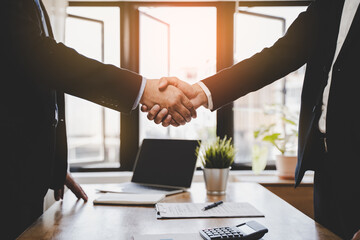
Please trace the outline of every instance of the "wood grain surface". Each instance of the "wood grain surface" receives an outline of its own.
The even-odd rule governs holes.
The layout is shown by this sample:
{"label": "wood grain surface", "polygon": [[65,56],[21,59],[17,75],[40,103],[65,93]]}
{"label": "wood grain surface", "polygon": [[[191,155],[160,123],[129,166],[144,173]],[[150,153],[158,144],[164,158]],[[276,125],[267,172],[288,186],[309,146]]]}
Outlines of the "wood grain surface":
{"label": "wood grain surface", "polygon": [[81,200],[77,200],[69,190],[66,194],[63,201],[57,202],[52,206],[31,226],[18,238],[22,240],[29,239],[103,239],[117,239],[124,240],[131,239],[134,234],[188,233],[197,233],[200,229],[223,226],[233,226],[249,220],[256,220],[268,228],[269,232],[264,236],[263,240],[336,240],[341,239],[298,210],[257,183],[242,183],[230,182],[225,196],[208,196],[206,192],[204,183],[193,183],[191,189],[187,192],[166,197],[162,202],[211,202],[220,200],[234,202],[249,202],[266,216],[262,218],[217,218],[195,219],[177,219],[157,220],[154,207],[124,206],[113,206],[93,205],[93,201],[99,194],[94,190],[100,185],[82,185],[89,197],[89,201],[85,203]]}

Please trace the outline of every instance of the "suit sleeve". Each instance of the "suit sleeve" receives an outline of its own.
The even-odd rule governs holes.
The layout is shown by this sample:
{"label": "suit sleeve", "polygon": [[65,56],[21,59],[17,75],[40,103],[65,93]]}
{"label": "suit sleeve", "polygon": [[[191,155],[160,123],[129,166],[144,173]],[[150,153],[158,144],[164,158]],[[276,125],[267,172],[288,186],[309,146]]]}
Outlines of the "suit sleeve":
{"label": "suit sleeve", "polygon": [[307,11],[301,13],[289,28],[286,34],[276,42],[270,48],[266,48],[251,57],[223,70],[212,76],[201,81],[210,89],[213,102],[213,111],[249,93],[257,90],[283,77],[299,68],[306,63],[309,56],[312,51],[315,36],[314,32],[316,23],[316,2],[308,7]]}
{"label": "suit sleeve", "polygon": [[23,0],[9,1],[10,29],[9,27],[10,39],[9,48],[12,64],[25,71],[28,76],[28,81],[34,81],[35,84],[79,97],[113,109],[122,112],[130,112],[137,96],[141,85],[142,77],[136,73],[110,65],[104,64],[92,59],[86,57],[61,43],[58,43],[50,37],[45,37],[41,36],[41,26],[36,18],[36,8],[32,7],[33,1]]}

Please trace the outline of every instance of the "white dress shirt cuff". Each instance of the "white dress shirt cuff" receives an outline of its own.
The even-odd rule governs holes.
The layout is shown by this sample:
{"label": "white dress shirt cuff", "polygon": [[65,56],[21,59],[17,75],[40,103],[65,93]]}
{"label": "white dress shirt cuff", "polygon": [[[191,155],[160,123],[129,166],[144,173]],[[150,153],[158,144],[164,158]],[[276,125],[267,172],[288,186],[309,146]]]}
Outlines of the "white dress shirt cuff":
{"label": "white dress shirt cuff", "polygon": [[206,95],[207,97],[208,103],[207,107],[209,110],[213,110],[213,103],[211,93],[208,88],[203,82],[200,81],[196,83],[202,88],[202,89]]}
{"label": "white dress shirt cuff", "polygon": [[132,109],[133,110],[138,106],[144,92],[144,91],[146,84],[147,80],[143,76],[142,81],[139,92],[137,98],[136,98],[134,103]]}

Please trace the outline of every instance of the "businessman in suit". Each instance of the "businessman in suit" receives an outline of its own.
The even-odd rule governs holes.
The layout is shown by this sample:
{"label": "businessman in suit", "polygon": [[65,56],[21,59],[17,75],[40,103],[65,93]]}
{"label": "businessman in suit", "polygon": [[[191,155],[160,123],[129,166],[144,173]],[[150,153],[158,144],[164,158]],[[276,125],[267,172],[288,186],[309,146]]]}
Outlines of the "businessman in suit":
{"label": "businessman in suit", "polygon": [[64,92],[73,95],[121,112],[128,113],[136,108],[139,102],[151,106],[156,103],[166,108],[178,124],[183,124],[196,116],[195,110],[187,97],[178,89],[174,87],[161,92],[158,89],[158,80],[146,79],[136,73],[101,63],[83,56],[72,49],[54,40],[48,16],[43,5],[40,0],[13,0],[2,2],[1,21],[3,32],[1,43],[2,48],[0,109],[1,113],[0,124],[0,132],[3,140],[1,146],[1,178],[2,188],[1,207],[1,239],[14,239],[42,214],[44,197],[49,188],[54,190],[56,200],[62,199],[65,184],[79,198],[87,200],[87,196],[67,171],[67,148],[65,123]]}
{"label": "businessman in suit", "polygon": [[[288,30],[284,37],[280,38],[272,47],[264,49],[255,55],[196,84],[190,89],[182,82],[175,78],[162,79],[160,89],[166,89],[168,83],[187,90],[195,107],[203,105],[213,111],[251,92],[259,89],[283,77],[306,64],[306,72],[302,90],[299,132],[298,162],[296,169],[296,186],[298,186],[307,170],[315,170],[314,187],[314,198],[315,220],[344,239],[360,239],[360,180],[359,176],[360,162],[359,146],[360,120],[357,110],[360,103],[358,85],[359,81],[360,31],[360,19],[359,0],[315,0],[305,12],[301,13]],[[155,106],[149,111],[148,118],[166,126],[172,124],[176,126],[160,106]],[[142,110],[146,111],[150,109],[143,105]]]}

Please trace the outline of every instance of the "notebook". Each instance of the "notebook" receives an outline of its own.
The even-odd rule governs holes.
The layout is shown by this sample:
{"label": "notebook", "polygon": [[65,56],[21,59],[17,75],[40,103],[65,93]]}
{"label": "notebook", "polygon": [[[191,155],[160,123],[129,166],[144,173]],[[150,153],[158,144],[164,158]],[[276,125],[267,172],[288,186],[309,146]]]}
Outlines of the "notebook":
{"label": "notebook", "polygon": [[154,205],[166,197],[164,194],[136,194],[114,193],[104,193],[93,201],[94,204],[116,205]]}
{"label": "notebook", "polygon": [[182,192],[187,190],[191,185],[196,165],[197,158],[195,154],[195,150],[199,143],[198,140],[185,140],[163,139],[144,139],[139,149],[133,171],[131,182],[122,183],[115,186],[97,189],[100,191],[107,192],[138,193],[161,193],[167,196],[173,194]]}

